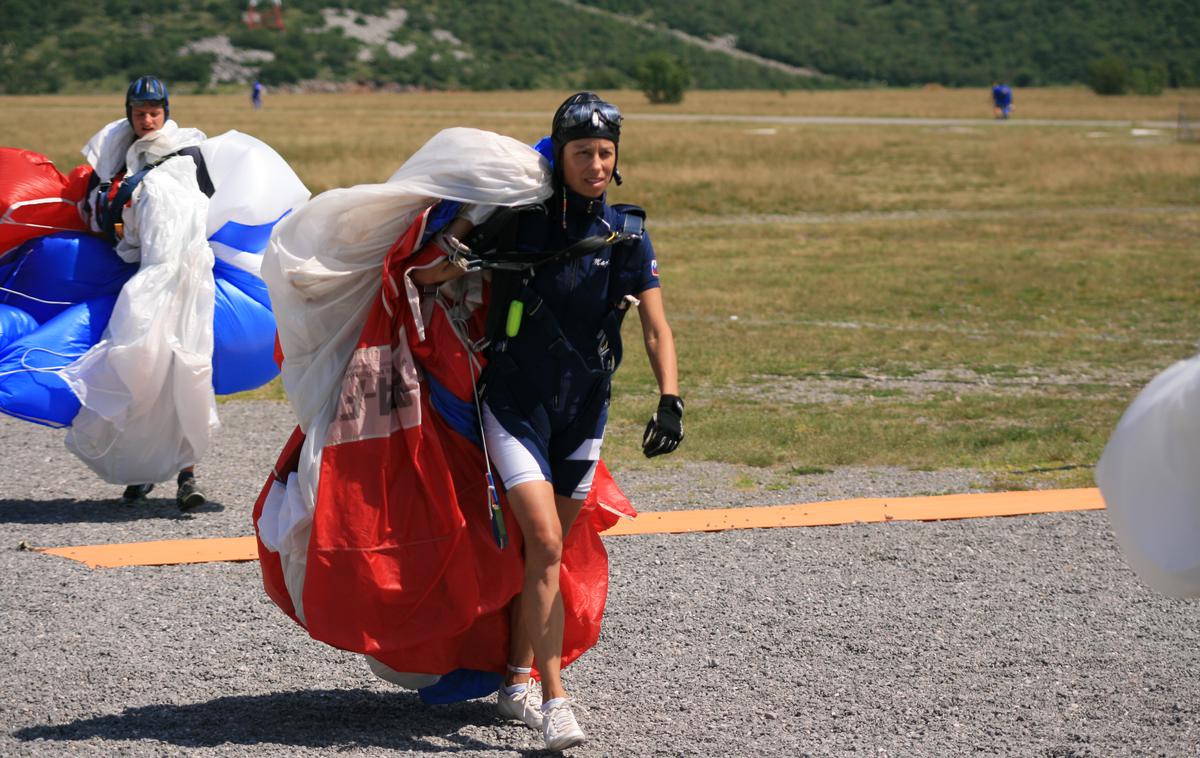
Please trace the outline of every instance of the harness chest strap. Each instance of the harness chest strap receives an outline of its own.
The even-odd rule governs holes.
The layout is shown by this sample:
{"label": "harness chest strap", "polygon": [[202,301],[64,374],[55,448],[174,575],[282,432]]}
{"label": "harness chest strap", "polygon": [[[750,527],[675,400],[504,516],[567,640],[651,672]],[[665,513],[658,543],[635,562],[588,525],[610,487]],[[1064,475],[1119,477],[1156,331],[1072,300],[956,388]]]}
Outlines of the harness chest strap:
{"label": "harness chest strap", "polygon": [[209,198],[216,192],[204,158],[198,146],[189,146],[170,154],[127,177],[122,178],[123,172],[117,175],[111,183],[100,185],[101,193],[96,211],[99,227],[109,241],[115,244],[123,235],[122,213],[124,208],[130,203],[133,193],[149,172],[171,158],[178,156],[186,156],[191,158],[196,167],[198,188]]}

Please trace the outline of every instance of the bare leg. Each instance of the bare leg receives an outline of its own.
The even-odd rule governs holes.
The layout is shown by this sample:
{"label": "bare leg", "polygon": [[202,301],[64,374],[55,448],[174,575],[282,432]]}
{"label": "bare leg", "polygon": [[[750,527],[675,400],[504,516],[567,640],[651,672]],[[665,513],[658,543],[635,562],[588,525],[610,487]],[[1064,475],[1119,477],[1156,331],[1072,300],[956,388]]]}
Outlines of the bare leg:
{"label": "bare leg", "polygon": [[[509,667],[528,668],[532,666],[534,655],[533,644],[523,621],[523,592],[514,597],[509,608],[510,638],[510,650],[508,661]],[[531,676],[529,673],[514,672],[510,669],[506,671],[504,683],[507,686],[528,682]]]}
{"label": "bare leg", "polygon": [[[513,600],[511,642],[509,663],[518,666],[528,666],[530,661],[536,660],[542,683],[543,696],[546,700],[566,696],[560,677],[564,614],[559,583],[563,541],[582,505],[582,501],[556,496],[549,481],[533,481],[519,485],[508,491],[508,500],[523,534],[525,550],[525,572],[522,594]],[[508,672],[505,684],[514,684],[526,680],[527,676]]]}

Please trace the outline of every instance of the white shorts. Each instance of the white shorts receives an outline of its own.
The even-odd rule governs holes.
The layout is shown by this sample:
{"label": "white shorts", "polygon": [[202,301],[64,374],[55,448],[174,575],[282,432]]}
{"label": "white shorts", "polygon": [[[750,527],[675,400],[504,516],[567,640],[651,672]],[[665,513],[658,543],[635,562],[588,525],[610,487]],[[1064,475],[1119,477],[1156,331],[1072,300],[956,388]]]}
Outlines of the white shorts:
{"label": "white shorts", "polygon": [[528,433],[519,437],[509,432],[500,422],[485,403],[482,410],[487,449],[493,465],[507,490],[529,481],[548,481],[552,483],[556,494],[576,500],[585,500],[591,487],[602,444],[602,438],[587,439],[563,460],[549,460],[548,442]]}

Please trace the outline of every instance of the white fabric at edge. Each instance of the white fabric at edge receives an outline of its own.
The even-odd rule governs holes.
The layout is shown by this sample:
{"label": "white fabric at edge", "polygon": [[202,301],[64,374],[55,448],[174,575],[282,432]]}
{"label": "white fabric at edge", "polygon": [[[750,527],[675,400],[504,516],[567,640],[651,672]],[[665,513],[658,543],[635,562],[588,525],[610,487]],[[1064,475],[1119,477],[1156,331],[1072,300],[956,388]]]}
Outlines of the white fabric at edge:
{"label": "white fabric at edge", "polygon": [[1200,356],[1175,363],[1153,379],[1126,410],[1113,433],[1096,468],[1096,477],[1112,527],[1128,563],[1143,581],[1158,592],[1178,597],[1200,597],[1200,469],[1196,459],[1200,444]]}

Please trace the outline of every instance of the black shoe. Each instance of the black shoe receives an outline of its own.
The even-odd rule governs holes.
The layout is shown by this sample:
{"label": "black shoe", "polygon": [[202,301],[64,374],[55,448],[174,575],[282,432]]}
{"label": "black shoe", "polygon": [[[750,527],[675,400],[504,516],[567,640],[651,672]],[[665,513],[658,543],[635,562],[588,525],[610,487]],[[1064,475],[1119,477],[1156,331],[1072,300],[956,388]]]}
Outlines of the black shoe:
{"label": "black shoe", "polygon": [[189,477],[178,484],[177,494],[176,498],[179,508],[184,511],[190,510],[202,505],[206,502],[206,497],[196,485],[194,477]]}
{"label": "black shoe", "polygon": [[146,495],[156,486],[152,483],[146,484],[135,484],[127,486],[122,496],[123,503],[128,504],[134,504],[146,501]]}

